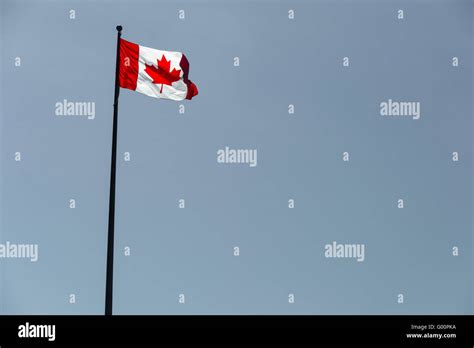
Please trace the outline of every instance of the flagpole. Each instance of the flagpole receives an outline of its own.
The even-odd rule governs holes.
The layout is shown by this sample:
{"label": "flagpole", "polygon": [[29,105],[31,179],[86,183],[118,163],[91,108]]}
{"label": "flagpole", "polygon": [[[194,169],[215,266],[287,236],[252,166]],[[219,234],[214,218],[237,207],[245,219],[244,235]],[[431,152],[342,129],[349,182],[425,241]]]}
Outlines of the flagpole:
{"label": "flagpole", "polygon": [[107,258],[106,281],[105,313],[105,315],[112,315],[113,295],[113,269],[114,247],[114,231],[115,209],[115,197],[116,175],[116,163],[117,141],[118,106],[118,101],[120,89],[119,82],[120,50],[120,42],[122,27],[119,25],[116,27],[117,31],[117,44],[116,61],[115,84],[113,124],[112,143],[111,166],[110,186],[109,205],[108,235],[107,246]]}

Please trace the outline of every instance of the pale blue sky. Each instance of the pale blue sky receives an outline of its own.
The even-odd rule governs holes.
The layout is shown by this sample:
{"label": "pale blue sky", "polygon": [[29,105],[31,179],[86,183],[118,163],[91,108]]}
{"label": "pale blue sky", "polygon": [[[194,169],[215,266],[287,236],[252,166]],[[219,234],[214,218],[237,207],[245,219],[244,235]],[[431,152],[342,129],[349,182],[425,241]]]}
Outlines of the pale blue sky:
{"label": "pale blue sky", "polygon": [[[185,52],[190,62],[190,77],[199,89],[199,95],[186,104],[185,115],[178,114],[178,103],[150,98],[124,89],[120,94],[118,153],[131,152],[131,162],[118,161],[114,312],[122,314],[275,314],[279,313],[346,314],[472,314],[472,2],[468,1],[157,1],[1,1],[1,62],[2,218],[0,242],[39,243],[40,257],[36,264],[25,260],[0,259],[0,312],[6,314],[103,314],[112,114],[117,23],[123,25],[123,38],[153,48]],[[219,165],[215,151],[226,146],[258,149],[258,167]],[[380,117],[378,104],[389,99],[421,102],[421,120]],[[365,261],[324,259],[324,245],[333,242],[366,244]],[[96,119],[57,117],[53,106],[62,100],[96,102]],[[22,151],[22,163],[12,161],[15,151]],[[395,208],[398,198],[406,199],[404,210]],[[460,152],[460,162],[451,162],[452,151]],[[68,209],[69,198],[77,199],[77,209]],[[341,161],[343,151],[350,151],[350,163]],[[343,56],[350,56],[350,68],[342,67]],[[77,303],[68,304],[68,294],[76,293]],[[122,256],[123,247],[131,246],[131,257]],[[289,198],[296,199],[296,209],[287,209]],[[186,305],[178,304],[179,293],[186,294]],[[178,20],[178,9],[185,9],[186,20]],[[295,115],[287,115],[288,104],[295,104]],[[399,8],[405,10],[405,20],[396,19]],[[396,304],[399,292],[405,295],[405,304]],[[452,246],[460,246],[460,256],[452,256]],[[177,209],[180,198],[186,199],[186,209]],[[457,69],[450,64],[453,56],[460,57]],[[233,257],[233,246],[240,246],[241,256]],[[295,293],[296,303],[288,304],[288,293]],[[295,9],[295,20],[288,20],[288,9]],[[22,67],[14,67],[14,57],[21,57]],[[76,20],[69,20],[69,9],[76,10]],[[240,68],[233,67],[233,57],[240,57]]]}

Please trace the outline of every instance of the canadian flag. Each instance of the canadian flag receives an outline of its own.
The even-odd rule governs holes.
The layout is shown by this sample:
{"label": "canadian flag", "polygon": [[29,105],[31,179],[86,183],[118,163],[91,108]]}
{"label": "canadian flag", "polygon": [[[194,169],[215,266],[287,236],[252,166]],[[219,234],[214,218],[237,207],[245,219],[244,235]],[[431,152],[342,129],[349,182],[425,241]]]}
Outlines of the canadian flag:
{"label": "canadian flag", "polygon": [[198,90],[196,85],[188,79],[189,67],[189,63],[185,55],[180,52],[163,51],[146,47],[121,39],[120,40],[120,50],[119,83],[120,87],[133,90],[152,97],[158,98],[169,99],[178,101],[191,98],[198,94]]}

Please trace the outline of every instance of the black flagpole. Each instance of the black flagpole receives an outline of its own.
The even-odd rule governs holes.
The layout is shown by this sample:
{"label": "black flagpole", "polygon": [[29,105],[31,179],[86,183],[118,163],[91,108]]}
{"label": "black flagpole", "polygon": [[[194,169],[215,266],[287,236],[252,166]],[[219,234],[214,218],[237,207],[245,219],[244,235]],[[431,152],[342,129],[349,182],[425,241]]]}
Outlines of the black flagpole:
{"label": "black flagpole", "polygon": [[120,50],[120,42],[122,26],[118,25],[116,28],[118,33],[117,38],[116,67],[114,104],[113,125],[112,145],[111,164],[110,189],[109,202],[108,238],[107,245],[107,259],[106,282],[105,314],[106,315],[112,315],[113,295],[113,268],[114,246],[114,229],[115,207],[116,165],[117,139],[118,107],[118,101],[120,89],[119,82]]}

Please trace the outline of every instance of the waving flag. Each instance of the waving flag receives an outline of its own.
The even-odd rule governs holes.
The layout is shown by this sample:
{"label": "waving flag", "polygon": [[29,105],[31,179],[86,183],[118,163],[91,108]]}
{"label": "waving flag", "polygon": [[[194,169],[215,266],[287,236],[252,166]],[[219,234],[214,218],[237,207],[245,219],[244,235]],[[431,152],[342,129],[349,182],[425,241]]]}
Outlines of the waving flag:
{"label": "waving flag", "polygon": [[120,87],[136,91],[151,97],[175,100],[178,101],[191,98],[198,94],[198,90],[195,84],[188,79],[189,67],[189,63],[185,55],[180,52],[163,51],[146,47],[121,39],[120,40],[120,52],[119,81]]}

